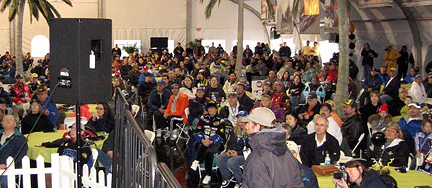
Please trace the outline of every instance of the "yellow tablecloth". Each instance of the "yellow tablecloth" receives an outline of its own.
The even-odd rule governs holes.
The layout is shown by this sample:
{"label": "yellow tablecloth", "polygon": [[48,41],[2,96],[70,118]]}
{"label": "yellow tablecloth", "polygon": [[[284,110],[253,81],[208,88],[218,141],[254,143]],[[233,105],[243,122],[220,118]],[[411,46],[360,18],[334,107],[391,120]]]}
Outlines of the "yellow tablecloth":
{"label": "yellow tablecloth", "polygon": [[[395,170],[395,168],[391,168],[390,171],[390,175],[397,180],[398,187],[403,188],[412,188],[415,186],[423,186],[425,185],[432,186],[432,177],[417,171],[414,171],[410,170],[409,172],[405,173],[400,173]],[[319,182],[319,187],[326,188],[334,188],[335,186],[332,181],[332,176],[321,176],[317,174],[318,184]]]}
{"label": "yellow tablecloth", "polygon": [[[58,148],[51,148],[41,147],[42,142],[50,142],[62,137],[65,132],[67,132],[67,130],[60,130],[57,132],[44,133],[42,132],[36,132],[31,134],[28,141],[28,148],[27,155],[30,159],[35,160],[40,155],[44,158],[45,162],[50,163],[51,161],[51,153],[57,153]],[[95,142],[96,146],[92,144],[92,148],[94,148],[101,149],[103,144],[104,140],[100,140]],[[107,139],[108,135],[106,135]]]}
{"label": "yellow tablecloth", "polygon": [[[88,104],[89,108],[89,111],[92,115],[97,112],[96,108],[97,106],[97,104]],[[66,116],[67,117],[71,116],[73,113],[73,111],[71,110],[69,110],[65,112]]]}

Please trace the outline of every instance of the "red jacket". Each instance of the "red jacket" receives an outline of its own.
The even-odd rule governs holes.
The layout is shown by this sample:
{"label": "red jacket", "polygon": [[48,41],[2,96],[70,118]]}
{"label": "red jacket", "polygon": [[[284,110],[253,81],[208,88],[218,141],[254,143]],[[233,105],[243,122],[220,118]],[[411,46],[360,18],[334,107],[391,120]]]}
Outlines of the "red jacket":
{"label": "red jacket", "polygon": [[189,104],[189,100],[187,95],[182,93],[179,93],[180,96],[179,97],[177,100],[176,105],[176,112],[171,112],[171,109],[174,97],[176,96],[172,95],[171,95],[169,100],[168,105],[165,111],[165,113],[167,113],[171,115],[172,116],[180,116],[184,119],[183,122],[184,123],[188,123],[187,118],[185,113],[185,109],[188,108]]}
{"label": "red jacket", "polygon": [[278,107],[283,108],[288,109],[290,106],[290,100],[288,96],[283,92],[273,92],[272,94],[271,92],[272,104],[275,106],[280,106]]}
{"label": "red jacket", "polygon": [[[31,93],[30,88],[28,85],[24,84],[23,83],[21,87],[18,83],[15,83],[13,86],[13,90],[15,94],[15,97],[12,98],[13,102],[16,103],[19,101],[23,102],[21,103],[26,103],[28,102],[27,99],[30,100],[32,97]],[[22,98],[18,96],[21,94],[24,94],[22,93],[27,93],[25,97]]]}
{"label": "red jacket", "polygon": [[338,75],[338,70],[327,70],[327,72],[328,76],[326,78],[328,82],[332,82],[336,80]]}
{"label": "red jacket", "polygon": [[[81,105],[80,110],[80,116],[82,117],[86,117],[87,121],[89,121],[92,116],[90,112],[89,111],[89,106],[87,105]],[[76,117],[76,108],[71,116],[68,117]]]}

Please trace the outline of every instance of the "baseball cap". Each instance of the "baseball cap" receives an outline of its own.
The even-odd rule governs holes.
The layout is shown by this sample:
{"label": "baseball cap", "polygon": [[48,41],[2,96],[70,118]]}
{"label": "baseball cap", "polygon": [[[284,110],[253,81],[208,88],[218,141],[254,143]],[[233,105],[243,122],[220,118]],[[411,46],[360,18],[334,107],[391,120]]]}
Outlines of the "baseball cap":
{"label": "baseball cap", "polygon": [[372,71],[379,71],[374,67],[373,66]]}
{"label": "baseball cap", "polygon": [[143,70],[148,70],[148,67],[144,67]]}
{"label": "baseball cap", "polygon": [[165,85],[166,83],[164,82],[166,81],[161,80],[157,81],[157,84],[160,84]]}
{"label": "baseball cap", "polygon": [[46,92],[46,89],[43,87],[38,87],[37,91],[38,93],[42,93]]}
{"label": "baseball cap", "polygon": [[325,106],[329,109],[330,112],[332,112],[332,108],[330,104],[326,103],[322,104],[321,108]]}
{"label": "baseball cap", "polygon": [[294,151],[295,153],[299,153],[299,149],[298,145],[293,141],[289,140],[287,141],[286,141],[288,149]]}
{"label": "baseball cap", "polygon": [[274,128],[276,126],[272,122],[276,120],[276,118],[274,114],[269,108],[263,107],[258,107],[254,109],[253,109],[249,115],[244,117],[245,118],[238,119],[242,122],[247,122],[252,121],[261,125]]}
{"label": "baseball cap", "polygon": [[211,107],[213,107],[217,109],[217,104],[215,102],[211,101],[207,104],[207,109]]}
{"label": "baseball cap", "polygon": [[243,110],[239,112],[238,113],[236,116],[237,118],[239,116],[244,117],[249,115],[249,113],[247,111]]}
{"label": "baseball cap", "polygon": [[180,88],[179,84],[175,83],[174,82],[171,86],[171,88]]}
{"label": "baseball cap", "polygon": [[204,91],[204,88],[202,87],[197,87],[196,91],[197,89],[197,91],[200,90]]}
{"label": "baseball cap", "polygon": [[131,67],[136,68],[140,67],[137,65],[139,64],[135,64]]}
{"label": "baseball cap", "polygon": [[397,68],[394,67],[389,70],[392,71],[397,72]]}
{"label": "baseball cap", "polygon": [[281,82],[280,81],[276,81],[275,80],[274,85],[278,85],[282,87],[283,87]]}
{"label": "baseball cap", "polygon": [[344,103],[341,104],[345,106],[346,105],[353,107],[357,109],[357,103],[356,105],[355,100],[351,99],[349,99]]}
{"label": "baseball cap", "polygon": [[268,81],[263,84],[265,85],[271,85],[273,84],[269,81]]}
{"label": "baseball cap", "polygon": [[379,68],[388,68],[384,65],[383,65]]}
{"label": "baseball cap", "polygon": [[39,77],[37,73],[33,73],[32,76],[32,78],[38,78]]}
{"label": "baseball cap", "polygon": [[407,106],[409,107],[413,106],[419,109],[421,109],[421,106],[417,103],[412,103]]}
{"label": "baseball cap", "polygon": [[309,93],[309,94],[306,99],[317,99],[317,95],[314,93]]}
{"label": "baseball cap", "polygon": [[34,101],[35,102],[39,103],[40,101],[37,99],[32,99],[30,102],[31,105]]}
{"label": "baseball cap", "polygon": [[423,77],[419,74],[415,76],[415,79],[420,78],[421,78]]}
{"label": "baseball cap", "polygon": [[229,97],[234,97],[238,98],[238,95],[236,93],[232,92],[233,93],[229,93],[228,96]]}
{"label": "baseball cap", "polygon": [[149,73],[144,73],[144,76],[146,77],[150,76],[151,77],[153,76]]}
{"label": "baseball cap", "polygon": [[[69,128],[76,128],[76,122],[73,123],[73,124],[68,127]],[[80,125],[81,130],[85,130],[85,126],[82,122]]]}
{"label": "baseball cap", "polygon": [[16,74],[16,79],[21,78],[22,78],[24,77],[20,74],[18,74],[17,76]]}

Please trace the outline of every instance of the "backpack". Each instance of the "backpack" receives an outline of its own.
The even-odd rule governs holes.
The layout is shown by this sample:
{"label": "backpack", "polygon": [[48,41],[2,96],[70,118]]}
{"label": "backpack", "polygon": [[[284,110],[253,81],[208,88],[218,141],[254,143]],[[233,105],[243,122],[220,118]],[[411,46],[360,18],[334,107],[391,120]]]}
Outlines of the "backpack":
{"label": "backpack", "polygon": [[387,174],[383,175],[380,175],[381,178],[385,181],[386,187],[387,188],[398,188],[397,183],[397,181],[391,176]]}

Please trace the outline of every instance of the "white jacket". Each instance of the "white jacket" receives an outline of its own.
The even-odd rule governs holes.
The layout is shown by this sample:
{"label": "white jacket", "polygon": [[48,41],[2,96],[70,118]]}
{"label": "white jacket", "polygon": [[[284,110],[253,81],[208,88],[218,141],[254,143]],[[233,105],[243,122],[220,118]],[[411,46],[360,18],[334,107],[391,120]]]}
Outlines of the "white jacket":
{"label": "white jacket", "polygon": [[411,96],[413,100],[413,102],[416,102],[420,104],[425,103],[425,98],[427,98],[427,93],[426,95],[425,89],[423,84],[419,85],[417,82],[413,82],[411,88],[408,93],[409,93],[409,96]]}

